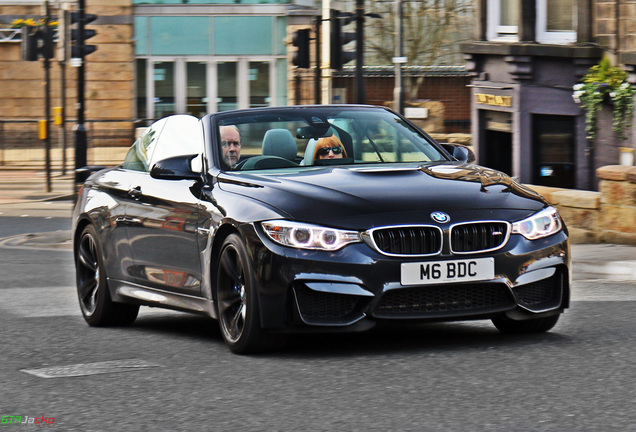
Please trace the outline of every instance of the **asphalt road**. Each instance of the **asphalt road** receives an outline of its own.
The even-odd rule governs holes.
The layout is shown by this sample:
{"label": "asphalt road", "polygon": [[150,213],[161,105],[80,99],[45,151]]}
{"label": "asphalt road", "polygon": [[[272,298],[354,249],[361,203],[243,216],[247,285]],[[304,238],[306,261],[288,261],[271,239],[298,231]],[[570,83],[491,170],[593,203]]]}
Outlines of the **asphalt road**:
{"label": "asphalt road", "polygon": [[[636,429],[636,413],[633,408],[636,397],[636,344],[634,336],[635,281],[575,278],[572,305],[551,333],[521,337],[500,335],[489,322],[422,325],[405,328],[381,328],[365,334],[298,336],[280,353],[256,356],[234,356],[224,345],[215,322],[193,316],[144,308],[132,328],[89,328],[81,317],[75,296],[72,254],[68,251],[4,246],[0,247],[0,332],[3,348],[0,352],[0,416],[21,416],[21,421],[53,419],[56,430],[71,431],[334,431],[623,431]],[[14,214],[5,212],[0,217],[0,236],[68,229],[68,216],[54,212]]]}

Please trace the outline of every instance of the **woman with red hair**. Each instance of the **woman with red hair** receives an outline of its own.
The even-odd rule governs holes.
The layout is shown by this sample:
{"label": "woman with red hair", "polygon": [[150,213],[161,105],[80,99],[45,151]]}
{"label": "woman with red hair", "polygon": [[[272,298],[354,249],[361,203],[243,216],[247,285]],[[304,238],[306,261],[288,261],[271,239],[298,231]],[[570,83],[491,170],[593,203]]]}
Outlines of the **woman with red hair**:
{"label": "woman with red hair", "polygon": [[314,155],[314,160],[319,159],[339,159],[346,158],[347,154],[345,149],[342,143],[337,136],[333,135],[329,137],[320,138],[317,142]]}

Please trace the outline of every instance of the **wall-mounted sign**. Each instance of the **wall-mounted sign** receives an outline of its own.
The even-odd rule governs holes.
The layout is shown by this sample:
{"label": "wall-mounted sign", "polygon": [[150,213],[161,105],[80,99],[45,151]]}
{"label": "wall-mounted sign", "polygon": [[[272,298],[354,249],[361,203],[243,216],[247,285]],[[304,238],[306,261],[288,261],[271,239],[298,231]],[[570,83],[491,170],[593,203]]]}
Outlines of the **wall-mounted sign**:
{"label": "wall-mounted sign", "polygon": [[479,93],[475,93],[475,102],[481,104],[504,107],[512,107],[512,96],[502,96],[485,94]]}

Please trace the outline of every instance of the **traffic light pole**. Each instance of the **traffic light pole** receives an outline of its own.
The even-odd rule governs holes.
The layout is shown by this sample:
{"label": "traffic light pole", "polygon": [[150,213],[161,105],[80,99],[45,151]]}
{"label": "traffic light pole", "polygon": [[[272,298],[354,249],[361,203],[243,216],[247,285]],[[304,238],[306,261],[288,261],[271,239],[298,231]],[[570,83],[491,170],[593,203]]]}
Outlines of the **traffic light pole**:
{"label": "traffic light pole", "polygon": [[366,103],[365,86],[363,74],[364,54],[364,30],[363,32],[365,19],[364,10],[364,0],[356,0],[356,101],[358,104],[362,104]]}
{"label": "traffic light pole", "polygon": [[[50,60],[47,54],[44,58],[45,84],[45,150],[46,187],[47,192],[52,192],[51,177],[51,154],[50,131],[50,112],[51,108],[50,91]],[[50,24],[50,12],[48,0],[45,0],[44,4],[45,10],[45,23],[43,31],[45,32],[45,38],[44,36],[45,45],[52,43]],[[44,50],[48,53],[50,46],[45,46]]]}
{"label": "traffic light pole", "polygon": [[316,17],[315,33],[316,37],[315,44],[315,50],[316,64],[314,74],[314,101],[317,105],[321,104],[321,28],[322,16]]}
{"label": "traffic light pole", "polygon": [[394,110],[401,114],[404,114],[404,96],[402,70],[402,64],[406,62],[406,60],[403,56],[403,36],[402,17],[403,11],[402,4],[402,0],[396,0],[395,5],[396,10],[395,17],[396,20],[395,25],[396,29],[395,54],[393,61],[395,65],[395,77],[394,100]]}
{"label": "traffic light pole", "polygon": [[[85,59],[83,53],[80,58],[81,62],[78,68],[77,83],[77,123],[74,127],[74,131],[76,183],[78,183],[77,170],[87,165],[87,135],[85,125]],[[78,22],[77,43],[80,53],[83,49],[84,44],[85,8],[85,0],[78,0]]]}

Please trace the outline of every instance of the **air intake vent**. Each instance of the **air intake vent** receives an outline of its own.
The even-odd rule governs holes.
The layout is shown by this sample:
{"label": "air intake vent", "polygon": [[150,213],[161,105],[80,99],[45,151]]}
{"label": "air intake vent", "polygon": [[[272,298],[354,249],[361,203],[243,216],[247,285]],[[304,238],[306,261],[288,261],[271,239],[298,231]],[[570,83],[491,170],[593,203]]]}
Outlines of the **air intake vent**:
{"label": "air intake vent", "polygon": [[440,228],[432,226],[404,226],[396,227],[380,228],[372,231],[372,237],[377,250],[385,254],[392,255],[431,255],[439,253],[442,247],[442,232]]}
{"label": "air intake vent", "polygon": [[507,241],[509,236],[509,224],[504,222],[480,222],[478,223],[471,223],[456,225],[451,228],[451,249],[453,253],[470,253],[491,251],[503,247]]}

